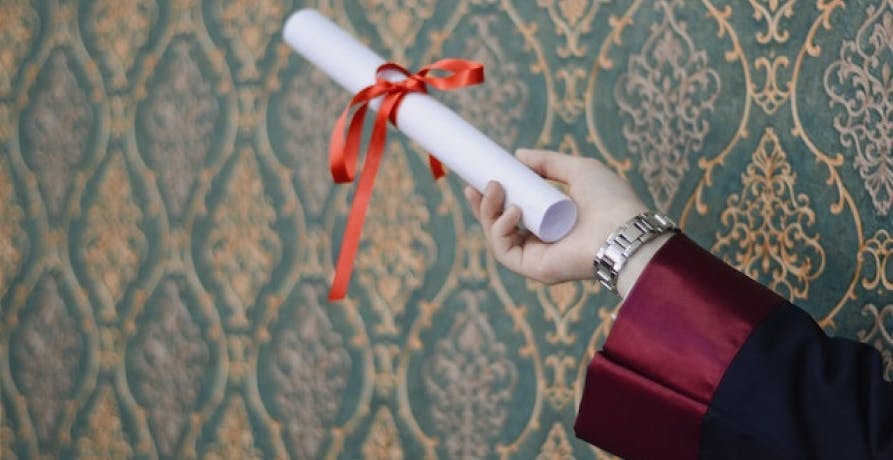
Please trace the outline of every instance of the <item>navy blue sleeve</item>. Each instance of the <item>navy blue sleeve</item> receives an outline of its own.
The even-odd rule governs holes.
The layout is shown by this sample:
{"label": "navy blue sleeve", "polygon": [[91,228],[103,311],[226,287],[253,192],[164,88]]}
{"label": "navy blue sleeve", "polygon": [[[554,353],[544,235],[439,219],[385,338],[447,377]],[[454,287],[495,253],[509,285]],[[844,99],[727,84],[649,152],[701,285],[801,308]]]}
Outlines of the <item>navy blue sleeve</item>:
{"label": "navy blue sleeve", "polygon": [[580,438],[627,459],[693,460],[698,459],[893,459],[893,385],[883,380],[884,363],[875,348],[851,340],[827,337],[808,314],[708,253],[683,235],[675,235],[656,253],[625,300],[604,344],[589,363],[574,430]]}
{"label": "navy blue sleeve", "polygon": [[807,313],[793,305],[785,304],[768,315],[753,331],[725,372],[703,419],[700,459],[893,459],[893,385],[883,379],[884,367],[879,353],[870,346],[851,340],[827,337]]}

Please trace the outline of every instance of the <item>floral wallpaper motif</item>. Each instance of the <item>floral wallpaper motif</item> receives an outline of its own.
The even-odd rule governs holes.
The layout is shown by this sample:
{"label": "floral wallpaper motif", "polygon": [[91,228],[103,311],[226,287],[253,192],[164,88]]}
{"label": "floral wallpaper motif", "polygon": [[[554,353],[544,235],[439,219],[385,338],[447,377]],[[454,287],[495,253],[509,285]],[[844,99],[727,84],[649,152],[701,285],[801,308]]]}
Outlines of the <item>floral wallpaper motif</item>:
{"label": "floral wallpaper motif", "polygon": [[446,55],[484,61],[486,84],[437,95],[508,149],[532,145],[600,159],[629,180],[649,203],[674,215],[691,236],[722,259],[806,308],[829,333],[861,340],[879,349],[893,378],[893,236],[893,148],[888,91],[893,72],[893,0],[698,0],[285,0],[201,2],[197,0],[7,0],[0,2],[0,458],[586,459],[612,457],[574,438],[572,426],[588,360],[607,335],[618,300],[590,282],[546,286],[521,279],[494,263],[454,177],[432,181],[423,151],[400,135],[391,136],[372,201],[348,299],[330,304],[325,296],[353,190],[332,184],[327,171],[328,130],[349,96],[283,45],[278,31],[289,13],[305,5],[319,8],[381,53],[413,69]]}

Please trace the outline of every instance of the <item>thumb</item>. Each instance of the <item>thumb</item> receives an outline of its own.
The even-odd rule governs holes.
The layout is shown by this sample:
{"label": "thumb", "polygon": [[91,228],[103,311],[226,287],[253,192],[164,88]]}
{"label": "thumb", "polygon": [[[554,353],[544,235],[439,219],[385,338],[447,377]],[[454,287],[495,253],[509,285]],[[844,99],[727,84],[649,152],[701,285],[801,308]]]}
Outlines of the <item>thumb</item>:
{"label": "thumb", "polygon": [[580,158],[552,151],[529,149],[518,149],[515,154],[516,158],[524,164],[546,179],[555,180],[566,183],[570,181],[575,172],[580,169]]}

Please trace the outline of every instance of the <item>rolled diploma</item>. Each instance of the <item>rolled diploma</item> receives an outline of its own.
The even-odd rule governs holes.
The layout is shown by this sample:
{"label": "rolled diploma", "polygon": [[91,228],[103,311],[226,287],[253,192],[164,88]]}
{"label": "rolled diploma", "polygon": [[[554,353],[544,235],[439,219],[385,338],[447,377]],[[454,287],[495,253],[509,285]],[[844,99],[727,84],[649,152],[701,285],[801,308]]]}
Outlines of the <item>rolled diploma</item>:
{"label": "rolled diploma", "polygon": [[[411,93],[404,98],[399,109],[396,124],[399,129],[433,155],[477,190],[482,191],[490,180],[500,182],[506,193],[506,205],[515,204],[521,209],[523,225],[543,241],[554,242],[564,237],[576,222],[577,211],[575,203],[450,109],[428,95],[421,93]],[[362,89],[375,83],[376,69],[386,61],[316,10],[302,9],[292,14],[286,22],[283,32],[284,39],[289,45],[351,93],[355,94]],[[369,104],[373,109],[377,109],[381,98]]]}

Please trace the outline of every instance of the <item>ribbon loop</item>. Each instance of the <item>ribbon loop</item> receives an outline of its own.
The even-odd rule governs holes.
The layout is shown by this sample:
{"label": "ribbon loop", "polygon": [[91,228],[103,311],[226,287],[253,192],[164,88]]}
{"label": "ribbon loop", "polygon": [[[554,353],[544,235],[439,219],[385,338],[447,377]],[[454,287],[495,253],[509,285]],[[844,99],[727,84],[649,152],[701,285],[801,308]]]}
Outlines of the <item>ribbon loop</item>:
{"label": "ribbon loop", "polygon": [[[336,183],[353,182],[356,173],[365,119],[371,102],[378,98],[382,98],[376,117],[350,210],[328,300],[340,300],[346,295],[351,273],[375,179],[386,141],[388,121],[396,125],[398,109],[403,98],[410,93],[427,93],[428,86],[441,90],[448,90],[481,83],[484,79],[483,66],[479,63],[467,60],[447,58],[424,67],[414,74],[398,64],[390,62],[380,65],[376,71],[376,82],[357,93],[336,121],[330,140],[329,150],[331,175]],[[435,180],[445,174],[442,164],[429,153],[429,165]]]}

